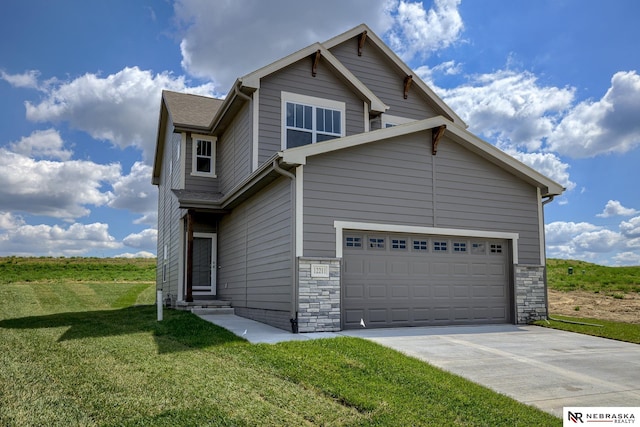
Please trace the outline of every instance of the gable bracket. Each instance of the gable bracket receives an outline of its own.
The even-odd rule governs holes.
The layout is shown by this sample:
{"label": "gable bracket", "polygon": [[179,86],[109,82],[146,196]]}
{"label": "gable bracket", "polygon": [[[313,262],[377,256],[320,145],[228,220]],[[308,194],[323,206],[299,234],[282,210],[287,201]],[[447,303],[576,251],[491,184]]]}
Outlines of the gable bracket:
{"label": "gable bracket", "polygon": [[408,95],[409,89],[412,83],[412,75],[407,75],[404,79],[404,99],[408,99]]}
{"label": "gable bracket", "polygon": [[440,125],[442,126],[431,128],[432,134],[432,155],[436,155],[437,153],[437,148],[446,128],[446,125]]}
{"label": "gable bracket", "polygon": [[315,55],[312,68],[312,76],[315,77],[316,77],[317,72],[317,68],[321,55],[321,51],[322,50],[318,49],[315,54]]}
{"label": "gable bracket", "polygon": [[367,32],[365,29],[365,31],[361,33],[358,37],[358,56],[362,56],[362,53],[363,49],[367,36]]}

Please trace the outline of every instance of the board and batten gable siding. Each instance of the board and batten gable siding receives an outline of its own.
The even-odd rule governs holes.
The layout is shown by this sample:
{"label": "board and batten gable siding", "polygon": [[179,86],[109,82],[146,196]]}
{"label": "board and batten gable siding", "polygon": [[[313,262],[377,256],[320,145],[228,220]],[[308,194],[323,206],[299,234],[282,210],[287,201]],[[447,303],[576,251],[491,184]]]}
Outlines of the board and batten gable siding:
{"label": "board and batten gable siding", "polygon": [[518,248],[519,264],[540,264],[540,241],[539,236],[538,199],[536,188],[468,150],[458,144],[444,138],[440,143],[435,157],[436,181],[436,219],[438,227],[453,228],[466,228],[519,233]]}
{"label": "board and batten gable siding", "polygon": [[251,150],[252,146],[251,135],[251,114],[250,103],[245,103],[224,132],[219,138],[217,144],[217,174],[219,182],[219,188],[221,193],[226,194],[251,173]]}
{"label": "board and batten gable siding", "polygon": [[291,308],[293,271],[292,270],[293,249],[292,242],[292,203],[291,180],[283,177],[264,188],[256,195],[235,208],[232,212],[221,219],[218,230],[218,275],[218,298],[232,301],[233,307],[284,311],[288,317]]}
{"label": "board and batten gable siding", "polygon": [[369,40],[366,41],[362,51],[362,56],[358,56],[358,38],[356,37],[330,49],[332,54],[390,108],[385,112],[390,115],[419,120],[441,115],[418,91],[414,84],[410,87],[408,98],[404,100],[404,77],[394,64]]}
{"label": "board and batten gable siding", "polygon": [[304,257],[335,257],[335,237],[334,220],[395,224],[419,226],[433,226],[433,207],[430,132],[425,131],[388,141],[377,142],[308,158],[304,170]]}
{"label": "board and batten gable siding", "polygon": [[[191,174],[193,169],[192,158],[193,160],[193,142],[191,134],[187,134],[186,141],[186,146],[183,160],[185,167],[185,189],[192,191],[202,191],[215,193],[219,193],[219,182],[218,178],[205,177],[201,176],[195,176]],[[216,156],[215,163],[216,173],[217,175],[219,165],[218,158],[218,145],[217,141],[215,145],[216,149]]]}
{"label": "board and batten gable siding", "polygon": [[310,157],[304,167],[304,257],[335,257],[335,235],[334,220],[519,233],[519,263],[540,264],[540,258],[537,211],[537,193],[535,188],[445,137],[440,143],[436,157],[431,154],[431,132],[427,131]]}
{"label": "board and batten gable siding", "polygon": [[364,102],[341,80],[331,70],[324,59],[321,59],[317,69],[316,78],[311,75],[312,61],[310,57],[299,61],[268,76],[262,78],[259,95],[259,165],[270,159],[277,152],[281,150],[282,131],[281,98],[282,91],[336,101],[345,102],[346,106],[346,136],[364,132]]}

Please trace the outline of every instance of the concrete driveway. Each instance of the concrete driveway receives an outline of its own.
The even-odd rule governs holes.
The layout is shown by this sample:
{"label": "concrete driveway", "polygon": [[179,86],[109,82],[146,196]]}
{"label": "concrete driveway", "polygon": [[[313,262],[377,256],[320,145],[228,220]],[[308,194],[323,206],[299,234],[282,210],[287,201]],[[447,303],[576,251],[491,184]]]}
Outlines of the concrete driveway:
{"label": "concrete driveway", "polygon": [[400,328],[396,329],[370,329],[340,332],[340,334],[365,338],[422,360],[525,403],[532,405],[560,417],[564,406],[606,406],[611,407],[640,406],[640,345],[621,342],[534,326],[493,325],[489,326]]}
{"label": "concrete driveway", "polygon": [[200,315],[204,319],[223,327],[253,343],[276,343],[284,341],[354,336],[370,340],[417,358],[525,403],[532,405],[560,417],[564,406],[640,407],[640,345],[621,342],[534,326],[499,325],[446,327],[426,327],[350,330],[332,333],[295,334],[234,315]]}

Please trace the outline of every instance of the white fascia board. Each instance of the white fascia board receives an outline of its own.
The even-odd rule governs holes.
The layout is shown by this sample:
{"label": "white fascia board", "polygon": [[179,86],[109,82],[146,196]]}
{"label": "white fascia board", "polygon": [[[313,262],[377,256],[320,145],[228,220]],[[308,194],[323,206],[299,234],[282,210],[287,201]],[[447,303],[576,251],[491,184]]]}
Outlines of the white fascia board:
{"label": "white fascia board", "polygon": [[346,41],[360,34],[364,31],[367,31],[367,39],[371,40],[400,70],[407,75],[412,75],[414,84],[416,85],[445,112],[453,118],[453,122],[465,128],[469,126],[430,88],[424,83],[420,77],[416,75],[415,71],[413,70],[398,57],[396,53],[392,50],[364,23],[354,28],[327,41],[321,44],[329,49]]}
{"label": "white fascia board", "polygon": [[512,241],[512,255],[514,264],[518,264],[518,247],[519,233],[492,231],[465,229],[456,229],[435,227],[415,226],[392,224],[371,223],[335,220],[333,225],[336,230],[336,258],[343,258],[343,234],[344,230],[353,230],[396,233],[410,234],[452,236],[457,237],[485,238],[507,240]]}
{"label": "white fascia board", "polygon": [[239,80],[244,87],[250,87],[256,89],[260,88],[260,79],[269,75],[283,68],[308,56],[320,49],[324,49],[321,44],[317,42],[289,55],[261,68],[240,78]]}
{"label": "white fascia board", "polygon": [[429,119],[421,120],[401,125],[369,132],[361,133],[345,137],[289,149],[280,152],[285,163],[294,164],[306,164],[307,157],[352,147],[360,145],[426,130],[443,125],[452,123],[440,115]]}
{"label": "white fascia board", "polygon": [[332,54],[320,43],[315,43],[290,55],[240,78],[241,83],[245,87],[250,87],[256,89],[260,89],[260,80],[264,77],[307,57],[317,51],[321,50],[321,56],[330,64],[334,71],[341,75],[346,82],[362,97],[368,101],[370,110],[376,112],[384,112],[390,108],[381,100],[352,73]]}

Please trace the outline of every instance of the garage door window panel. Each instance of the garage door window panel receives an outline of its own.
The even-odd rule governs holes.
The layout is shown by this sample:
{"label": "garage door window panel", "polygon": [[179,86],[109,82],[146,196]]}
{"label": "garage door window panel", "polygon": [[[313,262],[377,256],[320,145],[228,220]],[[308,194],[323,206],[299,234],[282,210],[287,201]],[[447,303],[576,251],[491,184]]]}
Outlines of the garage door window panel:
{"label": "garage door window panel", "polygon": [[374,250],[385,250],[386,246],[386,240],[384,237],[376,236],[370,236],[368,239],[368,248]]}
{"label": "garage door window panel", "polygon": [[467,253],[467,243],[465,242],[453,242],[453,252],[457,254],[463,254]]}
{"label": "garage door window panel", "polygon": [[347,235],[346,237],[345,235],[345,246],[346,248],[355,249],[362,249],[363,246],[362,241],[362,236],[351,235]]}
{"label": "garage door window panel", "polygon": [[407,239],[393,238],[391,240],[391,249],[395,251],[406,251],[407,249]]}
{"label": "garage door window panel", "polygon": [[446,253],[448,248],[448,241],[440,240],[435,240],[433,243],[433,252],[438,253]]}
{"label": "garage door window panel", "polygon": [[428,240],[418,240],[414,239],[413,242],[413,250],[415,251],[419,251],[424,252],[428,251]]}
{"label": "garage door window panel", "polygon": [[486,253],[486,246],[484,242],[472,242],[471,245],[471,254],[480,255],[485,255]]}

